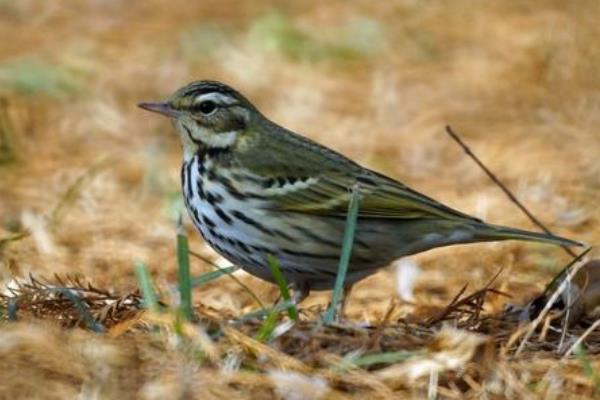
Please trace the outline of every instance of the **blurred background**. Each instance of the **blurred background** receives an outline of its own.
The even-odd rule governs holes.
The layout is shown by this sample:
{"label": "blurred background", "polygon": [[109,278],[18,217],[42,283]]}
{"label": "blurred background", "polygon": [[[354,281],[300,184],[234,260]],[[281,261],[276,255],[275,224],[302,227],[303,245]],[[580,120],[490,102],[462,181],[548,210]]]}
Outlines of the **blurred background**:
{"label": "blurred background", "polygon": [[[589,0],[423,2],[411,0],[383,1],[214,1],[102,0],[70,1],[0,0],[0,165],[0,279],[5,282],[20,275],[78,274],[102,287],[128,291],[137,285],[131,267],[137,261],[145,262],[159,282],[175,281],[175,219],[182,206],[179,189],[180,148],[169,121],[136,108],[138,102],[164,99],[182,85],[197,79],[220,79],[241,91],[271,119],[337,150],[371,168],[397,178],[420,191],[488,221],[531,229],[535,228],[443,131],[450,124],[481,158],[554,233],[592,243],[599,239],[600,158],[600,2]],[[409,292],[419,304],[446,304],[465,283],[484,285],[501,266],[506,269],[497,282],[518,301],[540,291],[569,258],[561,249],[524,243],[494,243],[436,250],[414,257],[409,275],[417,277]],[[351,316],[365,320],[380,318],[399,289],[393,276],[403,277],[392,267],[357,285],[348,310]],[[237,314],[255,307],[249,296],[234,283],[224,279],[202,292],[202,303]],[[262,298],[274,300],[276,288],[240,273],[240,277]],[[190,229],[192,248],[224,265]],[[328,302],[324,296],[309,298],[307,307]],[[194,260],[194,275],[211,268]]]}

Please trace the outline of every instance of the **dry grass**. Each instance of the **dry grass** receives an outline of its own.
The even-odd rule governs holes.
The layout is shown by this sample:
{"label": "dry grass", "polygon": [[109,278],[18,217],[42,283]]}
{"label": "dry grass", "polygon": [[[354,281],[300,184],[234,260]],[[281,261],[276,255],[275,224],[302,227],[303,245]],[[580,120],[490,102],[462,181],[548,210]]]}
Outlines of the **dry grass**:
{"label": "dry grass", "polygon": [[[176,280],[175,219],[180,203],[178,196],[179,147],[168,123],[136,109],[137,101],[160,99],[188,81],[201,78],[220,79],[240,89],[273,119],[458,208],[497,223],[532,228],[529,222],[443,132],[449,123],[536,216],[557,233],[593,244],[599,242],[600,194],[600,47],[600,6],[597,1],[425,2],[290,2],[277,6],[268,2],[55,1],[48,2],[0,0],[0,43],[0,280],[3,289],[0,330],[0,398],[94,397],[103,398],[346,398],[377,397],[506,398],[591,398],[598,395],[600,340],[597,325],[572,325],[561,335],[561,315],[552,310],[516,356],[523,332],[514,313],[503,311],[507,302],[522,306],[539,294],[570,258],[560,249],[513,242],[454,247],[432,251],[412,258],[415,267],[391,267],[357,285],[346,310],[353,324],[323,327],[317,323],[330,293],[316,294],[302,304],[300,323],[290,327],[282,314],[274,339],[266,343],[253,339],[261,325],[258,319],[229,323],[258,308],[255,300],[233,280],[225,278],[194,290],[196,324],[175,322],[171,313],[157,315],[141,312],[133,266],[137,261],[148,265],[166,304],[176,304],[172,289]],[[277,288],[236,271],[236,276],[267,305],[277,298]],[[214,259],[214,255],[189,228],[192,250]],[[583,335],[584,352],[562,356]],[[192,275],[212,270],[209,265],[193,259]],[[384,354],[396,359],[373,363],[367,356]],[[83,299],[83,306],[60,289],[67,287]],[[105,333],[95,333],[89,319],[101,321]],[[416,281],[399,292],[396,278]],[[486,288],[500,268],[503,272]]]}

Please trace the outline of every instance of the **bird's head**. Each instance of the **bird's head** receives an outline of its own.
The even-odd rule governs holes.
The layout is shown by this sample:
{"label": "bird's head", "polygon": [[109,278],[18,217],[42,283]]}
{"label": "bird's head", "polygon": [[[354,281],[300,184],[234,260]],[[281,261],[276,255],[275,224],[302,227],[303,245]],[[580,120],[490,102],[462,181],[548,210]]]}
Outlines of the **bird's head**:
{"label": "bird's head", "polygon": [[144,102],[137,105],[143,109],[165,115],[171,118],[181,139],[185,153],[194,154],[201,148],[230,148],[248,128],[254,119],[261,115],[254,106],[240,93],[228,86],[219,82],[202,80],[191,83],[179,89],[166,100],[161,102]]}

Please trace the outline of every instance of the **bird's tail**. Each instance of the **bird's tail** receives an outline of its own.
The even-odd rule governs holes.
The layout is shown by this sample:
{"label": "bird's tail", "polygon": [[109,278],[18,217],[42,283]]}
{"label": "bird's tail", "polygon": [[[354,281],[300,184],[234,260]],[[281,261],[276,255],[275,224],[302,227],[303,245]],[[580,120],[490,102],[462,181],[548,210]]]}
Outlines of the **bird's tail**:
{"label": "bird's tail", "polygon": [[574,246],[583,246],[583,243],[569,239],[545,233],[534,232],[518,229],[497,225],[482,223],[473,223],[478,241],[514,240],[518,240],[529,241],[552,244],[571,247]]}

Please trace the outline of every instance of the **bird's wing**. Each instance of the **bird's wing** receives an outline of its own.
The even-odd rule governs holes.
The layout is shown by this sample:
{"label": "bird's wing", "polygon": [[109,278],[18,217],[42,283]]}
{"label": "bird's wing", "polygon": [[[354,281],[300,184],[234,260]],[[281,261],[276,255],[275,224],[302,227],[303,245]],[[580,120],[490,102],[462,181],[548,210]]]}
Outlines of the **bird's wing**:
{"label": "bird's wing", "polygon": [[[347,212],[351,188],[356,187],[359,193],[360,204],[359,217],[368,218],[397,219],[412,219],[434,217],[447,219],[470,220],[476,220],[475,218],[449,207],[413,190],[406,186],[389,178],[381,176],[370,171],[365,171],[354,176],[335,173],[322,173],[307,180],[305,184],[296,188],[292,186],[286,191],[272,191],[270,207],[287,211],[333,216],[345,216]],[[295,179],[287,177],[289,182]]]}
{"label": "bird's wing", "polygon": [[[302,137],[289,133],[285,138],[286,144],[277,143],[279,136],[262,143],[260,154],[252,151],[251,157],[253,162],[243,163],[250,167],[254,176],[262,181],[262,193],[267,199],[265,207],[275,210],[330,216],[346,216],[351,190],[357,184],[360,196],[359,218],[412,219],[433,217],[458,220],[480,220],[444,205],[418,192],[395,180],[362,167],[340,154]],[[301,151],[293,151],[294,146],[301,147]]]}

